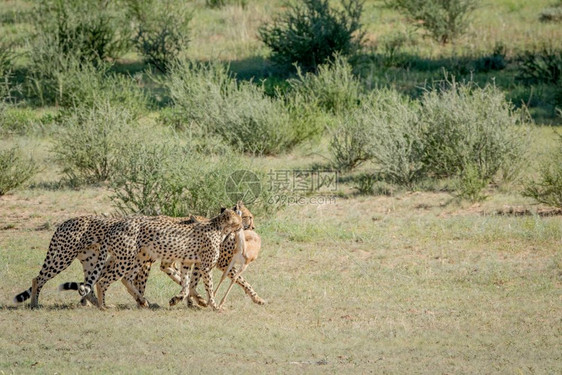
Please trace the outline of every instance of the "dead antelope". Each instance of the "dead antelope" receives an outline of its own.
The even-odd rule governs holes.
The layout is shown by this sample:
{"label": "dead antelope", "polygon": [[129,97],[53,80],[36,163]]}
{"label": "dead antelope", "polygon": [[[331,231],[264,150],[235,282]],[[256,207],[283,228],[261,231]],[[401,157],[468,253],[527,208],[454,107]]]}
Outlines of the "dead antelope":
{"label": "dead antelope", "polygon": [[261,246],[261,239],[257,233],[252,230],[246,230],[240,229],[239,231],[235,232],[236,244],[235,252],[227,270],[225,270],[217,287],[215,290],[215,296],[221,284],[235,265],[240,263],[241,267],[232,279],[231,283],[226,292],[219,305],[219,309],[222,307],[230,291],[237,279],[245,270],[250,263],[257,259]]}

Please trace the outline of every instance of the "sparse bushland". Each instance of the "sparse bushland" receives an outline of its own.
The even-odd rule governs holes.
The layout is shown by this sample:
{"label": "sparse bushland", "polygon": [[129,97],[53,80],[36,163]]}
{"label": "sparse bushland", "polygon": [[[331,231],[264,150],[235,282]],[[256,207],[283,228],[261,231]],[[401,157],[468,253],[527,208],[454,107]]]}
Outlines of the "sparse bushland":
{"label": "sparse bushland", "polygon": [[372,130],[366,122],[368,117],[362,116],[362,112],[358,110],[352,113],[349,117],[340,119],[340,123],[331,131],[330,148],[333,160],[334,167],[342,171],[349,171],[357,167],[363,163],[371,159],[370,140],[372,136]]}
{"label": "sparse bushland", "polygon": [[316,135],[320,126],[314,121],[310,122],[311,128],[306,128],[308,124],[301,121],[302,117],[308,109],[295,99],[286,107],[283,100],[266,96],[263,87],[249,82],[239,82],[231,75],[226,66],[218,63],[199,64],[179,60],[170,66],[170,72],[164,83],[168,87],[174,107],[175,122],[190,130],[203,136],[209,133],[219,135],[224,141],[239,151],[258,155],[276,154],[289,150],[295,145]]}
{"label": "sparse bushland", "polygon": [[[534,181],[528,181],[523,192],[523,195],[534,199],[538,202],[559,208],[562,208],[562,136],[559,135],[557,148],[546,161],[544,161],[540,167],[538,180]],[[558,112],[562,117],[562,110]]]}
{"label": "sparse bushland", "polygon": [[545,8],[540,12],[539,16],[539,20],[543,22],[562,22],[562,1],[559,0],[555,2],[550,6]]}
{"label": "sparse bushland", "polygon": [[9,71],[3,70],[0,66],[0,135],[20,134],[21,135],[26,134],[35,122],[36,113],[29,108],[17,106],[13,93],[15,91],[19,91],[19,87],[14,85],[12,82],[12,75]]}
{"label": "sparse bushland", "polygon": [[475,10],[479,3],[479,0],[386,0],[387,4],[397,9],[403,13],[413,22],[419,27],[424,29],[437,41],[445,44],[457,38],[462,35],[468,26],[469,22],[470,13]]}
{"label": "sparse bushland", "polygon": [[9,192],[23,185],[37,173],[38,167],[35,162],[31,159],[23,156],[22,150],[18,146],[4,150],[0,150],[0,196],[4,195]]}
{"label": "sparse bushland", "polygon": [[117,164],[120,158],[119,151],[126,144],[135,140],[134,114],[125,107],[103,99],[95,102],[92,106],[85,106],[75,107],[72,111],[67,113],[59,119],[59,131],[52,147],[55,161],[62,167],[64,176],[71,184],[76,185],[95,183],[106,181],[115,173]]}
{"label": "sparse bushland", "polygon": [[352,110],[358,106],[364,90],[362,85],[358,78],[353,74],[353,68],[346,58],[338,54],[334,56],[333,60],[319,66],[316,74],[310,72],[304,73],[299,69],[297,69],[297,79],[293,79],[289,80],[289,84],[292,91],[299,94],[325,111],[338,115]]}
{"label": "sparse bushland", "polygon": [[128,7],[136,23],[134,32],[133,41],[136,48],[142,55],[146,61],[161,72],[166,72],[170,63],[188,48],[190,31],[189,25],[192,17],[191,11],[186,7],[184,2],[179,0],[170,0],[160,1],[152,0],[148,1],[136,0],[127,0]]}
{"label": "sparse bushland", "polygon": [[301,0],[295,3],[288,3],[286,11],[275,18],[271,24],[263,25],[259,30],[260,39],[272,50],[271,58],[276,63],[287,66],[296,64],[305,71],[314,70],[320,65],[333,58],[335,54],[348,55],[354,53],[360,45],[363,37],[361,29],[361,17],[363,9],[363,1],[357,0],[341,0],[341,11],[331,7],[328,0]]}
{"label": "sparse bushland", "polygon": [[463,84],[452,81],[441,89],[428,91],[421,100],[421,119],[424,129],[424,156],[423,161],[429,173],[439,177],[451,177],[463,172],[467,166],[474,166],[482,179],[499,181],[515,179],[520,171],[528,152],[529,130],[525,125],[526,118],[524,111],[515,109],[505,98],[504,93],[491,84],[480,88],[471,83]]}
{"label": "sparse bushland", "polygon": [[69,1],[55,0],[42,0],[36,4],[33,23],[35,30],[29,42],[29,67],[28,86],[43,105],[52,103],[64,105],[73,94],[66,91],[70,78],[66,75],[98,68],[103,72],[108,58],[115,58],[127,51],[130,41],[130,31],[123,7],[118,2],[73,0]]}
{"label": "sparse bushland", "polygon": [[238,5],[244,7],[248,4],[248,0],[205,0],[205,3],[207,7],[212,8],[221,8],[227,5]]}
{"label": "sparse bushland", "polygon": [[562,50],[553,46],[553,44],[545,44],[539,48],[525,52],[519,59],[519,72],[518,77],[527,83],[540,83],[557,84],[562,85]]}
{"label": "sparse bushland", "polygon": [[125,9],[119,1],[111,1],[95,0],[91,1],[73,0],[39,0],[34,11],[35,17],[33,21],[36,28],[36,37],[39,44],[48,43],[53,50],[65,56],[77,56],[82,61],[96,62],[108,58],[115,58],[126,52],[130,42],[129,39],[130,31],[126,17]]}
{"label": "sparse bushland", "polygon": [[267,182],[265,173],[245,165],[242,158],[233,153],[225,154],[198,153],[196,146],[168,134],[164,143],[163,138],[151,139],[146,134],[144,142],[130,142],[120,149],[114,173],[110,179],[111,198],[114,205],[119,211],[125,214],[166,215],[180,217],[185,217],[194,214],[210,216],[226,205],[234,204],[237,200],[226,185],[229,178],[235,171],[251,171],[258,179],[261,186],[257,199],[246,202],[256,214],[270,213],[281,205],[271,199],[271,191],[267,189]]}
{"label": "sparse bushland", "polygon": [[115,172],[111,177],[112,202],[124,214],[139,213],[150,215],[189,216],[190,214],[211,215],[229,202],[224,186],[227,177],[241,166],[239,159],[233,156],[215,157],[201,155],[189,147],[172,140],[165,143],[130,143],[121,149]]}
{"label": "sparse bushland", "polygon": [[517,177],[527,156],[529,137],[529,129],[525,126],[521,112],[513,109],[499,90],[492,86],[479,88],[471,84],[460,84],[452,82],[439,89],[427,91],[419,101],[408,99],[391,90],[375,91],[368,100],[362,100],[363,106],[344,118],[332,136],[331,149],[336,165],[347,171],[367,160],[372,161],[375,169],[386,181],[409,187],[423,179],[460,178],[459,190],[461,195],[473,200],[480,199],[476,187],[482,189],[491,181],[499,182],[512,180]]}

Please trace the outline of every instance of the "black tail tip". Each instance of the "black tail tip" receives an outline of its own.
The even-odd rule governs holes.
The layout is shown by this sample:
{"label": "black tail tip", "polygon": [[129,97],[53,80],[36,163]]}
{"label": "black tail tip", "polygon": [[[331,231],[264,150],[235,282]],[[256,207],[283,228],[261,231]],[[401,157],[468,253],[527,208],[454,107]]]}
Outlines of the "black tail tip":
{"label": "black tail tip", "polygon": [[31,295],[29,290],[27,290],[15,296],[13,300],[14,303],[21,303],[30,298]]}
{"label": "black tail tip", "polygon": [[78,290],[80,285],[80,283],[74,282],[66,282],[60,285],[59,286],[59,291],[72,290]]}

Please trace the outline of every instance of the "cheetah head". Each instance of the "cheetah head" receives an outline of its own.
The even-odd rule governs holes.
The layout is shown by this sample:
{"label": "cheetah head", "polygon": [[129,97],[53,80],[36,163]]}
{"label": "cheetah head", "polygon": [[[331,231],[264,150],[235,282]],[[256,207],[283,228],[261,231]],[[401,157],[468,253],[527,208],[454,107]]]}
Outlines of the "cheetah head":
{"label": "cheetah head", "polygon": [[243,221],[241,216],[234,211],[230,209],[223,209],[219,215],[212,220],[218,222],[221,228],[223,234],[227,234],[235,232],[243,228]]}

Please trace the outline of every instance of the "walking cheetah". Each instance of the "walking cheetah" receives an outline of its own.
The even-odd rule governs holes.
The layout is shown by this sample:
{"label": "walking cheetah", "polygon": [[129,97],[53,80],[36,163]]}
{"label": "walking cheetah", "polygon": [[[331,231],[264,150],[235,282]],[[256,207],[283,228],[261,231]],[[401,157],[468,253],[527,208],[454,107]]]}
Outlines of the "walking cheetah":
{"label": "walking cheetah", "polygon": [[[161,259],[166,262],[172,263],[178,260],[181,264],[181,282],[182,290],[180,296],[187,296],[189,273],[193,264],[199,263],[208,298],[207,304],[216,309],[211,275],[211,271],[219,258],[220,245],[225,236],[242,228],[242,218],[232,210],[225,209],[221,214],[211,220],[188,225],[172,221],[146,220],[135,218],[124,220],[113,225],[109,231],[100,248],[100,260],[109,248],[113,250],[114,261],[106,264],[100,262],[97,266],[101,273],[96,285],[98,305],[101,309],[105,309],[105,293],[110,284],[124,277],[124,282],[130,294],[134,296],[140,306],[148,306],[148,302],[134,285],[136,275],[146,261]],[[85,289],[90,285],[84,285]]]}
{"label": "walking cheetah", "polygon": [[38,276],[32,280],[32,287],[14,297],[14,302],[22,302],[31,297],[30,307],[34,308],[38,306],[38,299],[40,291],[47,281],[51,279],[67,268],[77,257],[83,265],[85,282],[91,281],[97,276],[94,272],[97,264],[100,262],[99,253],[100,244],[104,239],[109,228],[121,219],[115,218],[110,218],[94,216],[84,216],[70,219],[62,223],[55,232],[50,242],[46,257]]}
{"label": "walking cheetah", "polygon": [[[220,249],[220,256],[216,266],[222,271],[226,271],[234,254],[236,245],[234,238],[234,234],[230,234],[222,243]],[[201,306],[206,306],[205,300],[197,293],[196,288],[201,276],[201,272],[199,264],[194,264],[190,279],[189,293],[187,299],[188,305],[192,307],[192,298]],[[157,261],[154,259],[149,259],[144,264],[135,278],[134,285],[143,297],[147,281],[152,264]],[[162,259],[160,269],[170,277],[176,284],[181,284],[181,279],[180,268],[176,262],[168,262]],[[255,229],[254,216],[242,202],[238,202],[232,209],[241,212],[244,229],[251,230]],[[258,295],[250,284],[241,276],[236,279],[236,283],[241,286],[246,294],[251,298],[253,302],[262,305],[266,302]],[[210,220],[200,216],[192,216],[188,219],[182,218],[174,218],[163,216],[156,217],[160,220],[168,220],[178,222],[185,224],[192,224],[196,222],[205,222]],[[78,290],[81,284],[74,282],[67,282],[59,286],[59,290]],[[228,277],[233,278],[236,272],[236,268],[228,272]]]}

